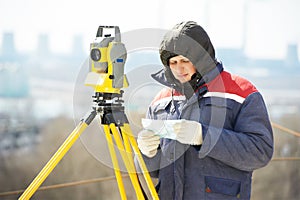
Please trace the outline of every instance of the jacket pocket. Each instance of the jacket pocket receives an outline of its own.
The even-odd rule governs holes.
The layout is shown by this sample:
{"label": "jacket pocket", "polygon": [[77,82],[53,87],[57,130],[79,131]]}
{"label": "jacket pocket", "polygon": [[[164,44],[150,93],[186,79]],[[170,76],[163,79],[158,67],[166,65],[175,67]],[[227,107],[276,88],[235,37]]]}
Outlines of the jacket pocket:
{"label": "jacket pocket", "polygon": [[234,196],[238,198],[239,198],[240,194],[241,186],[241,182],[239,181],[228,179],[219,178],[215,177],[207,176],[205,178],[205,192],[208,193],[216,193],[226,195]]}
{"label": "jacket pocket", "polygon": [[234,106],[232,100],[225,99],[225,98],[212,97],[210,98],[205,98],[204,100],[204,104],[207,106],[212,106],[220,108],[226,108],[231,110]]}
{"label": "jacket pocket", "polygon": [[222,99],[224,98],[211,97],[213,98],[204,98],[203,101],[201,109],[201,122],[205,124],[209,124],[216,127],[221,127],[223,128],[232,129],[234,124],[235,118],[234,106],[236,106],[236,102],[235,104],[232,100]]}

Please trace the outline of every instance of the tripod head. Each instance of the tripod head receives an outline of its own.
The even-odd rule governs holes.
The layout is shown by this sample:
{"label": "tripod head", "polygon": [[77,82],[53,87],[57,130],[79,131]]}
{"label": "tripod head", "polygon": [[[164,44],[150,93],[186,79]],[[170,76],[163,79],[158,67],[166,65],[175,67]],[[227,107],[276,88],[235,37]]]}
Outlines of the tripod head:
{"label": "tripod head", "polygon": [[125,45],[121,41],[120,30],[118,26],[99,26],[97,32],[95,41],[90,44],[90,50],[89,65],[90,71],[87,76],[85,82],[85,86],[92,86],[96,92],[105,93],[115,93],[120,94],[121,88],[128,87],[128,82],[126,77],[124,74],[124,67],[127,56]]}

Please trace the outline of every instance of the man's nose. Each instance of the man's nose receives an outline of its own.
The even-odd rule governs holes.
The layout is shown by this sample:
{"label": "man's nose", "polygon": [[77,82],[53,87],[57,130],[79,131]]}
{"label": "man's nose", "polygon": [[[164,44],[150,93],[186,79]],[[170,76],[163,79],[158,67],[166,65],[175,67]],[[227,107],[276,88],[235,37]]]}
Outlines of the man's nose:
{"label": "man's nose", "polygon": [[184,65],[181,64],[183,63],[178,63],[176,66],[176,70],[177,72],[181,72],[184,71]]}

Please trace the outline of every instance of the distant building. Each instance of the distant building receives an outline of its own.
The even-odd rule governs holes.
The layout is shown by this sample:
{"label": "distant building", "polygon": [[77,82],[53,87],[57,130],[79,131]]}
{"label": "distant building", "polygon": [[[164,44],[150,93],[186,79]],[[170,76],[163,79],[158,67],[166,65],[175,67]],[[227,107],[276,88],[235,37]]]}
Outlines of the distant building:
{"label": "distant building", "polygon": [[[82,58],[86,55],[86,52],[84,50],[83,45],[84,47],[83,42],[83,37],[81,35],[77,35],[73,38],[73,42],[71,51],[71,55],[75,57],[73,58],[79,58],[77,57]],[[88,46],[87,44],[86,46]]]}
{"label": "distant building", "polygon": [[14,42],[14,33],[5,33],[3,36],[2,48],[0,58],[0,97],[26,97],[29,93],[29,86],[27,74],[23,66],[23,58],[16,50]]}
{"label": "distant building", "polygon": [[272,76],[300,76],[300,65],[298,55],[298,47],[296,44],[288,45],[285,59],[262,59],[250,58],[245,55],[243,49],[221,48],[216,50],[218,60],[219,59],[223,62],[224,66],[229,68],[235,72],[240,73],[247,75],[252,74],[253,77],[268,77],[272,78]]}
{"label": "distant building", "polygon": [[14,59],[17,54],[15,47],[14,40],[14,34],[12,33],[4,33],[3,38],[1,52],[1,56],[2,56],[7,59]]}

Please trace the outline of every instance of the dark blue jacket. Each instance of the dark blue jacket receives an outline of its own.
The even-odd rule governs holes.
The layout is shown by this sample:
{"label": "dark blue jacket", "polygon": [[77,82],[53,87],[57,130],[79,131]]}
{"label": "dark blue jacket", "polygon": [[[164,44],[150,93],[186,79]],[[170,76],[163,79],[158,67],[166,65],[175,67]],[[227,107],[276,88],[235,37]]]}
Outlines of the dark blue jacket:
{"label": "dark blue jacket", "polygon": [[[153,177],[157,177],[159,181],[157,188],[161,200],[184,199],[184,200],[207,199],[250,199],[252,174],[253,170],[263,167],[270,161],[273,151],[273,137],[272,130],[263,98],[254,86],[248,81],[238,76],[235,76],[223,70],[222,64],[218,64],[216,68],[203,76],[203,83],[191,98],[187,99],[182,95],[171,88],[167,87],[158,94],[150,105],[147,116],[148,118],[165,120],[176,119],[184,119],[197,121],[202,124],[203,134],[203,144],[199,146],[186,145],[170,139],[161,139],[161,142],[158,153],[152,158],[144,157],[147,166]],[[166,80],[164,73],[161,71],[153,76],[156,80],[165,85],[169,85]]]}

